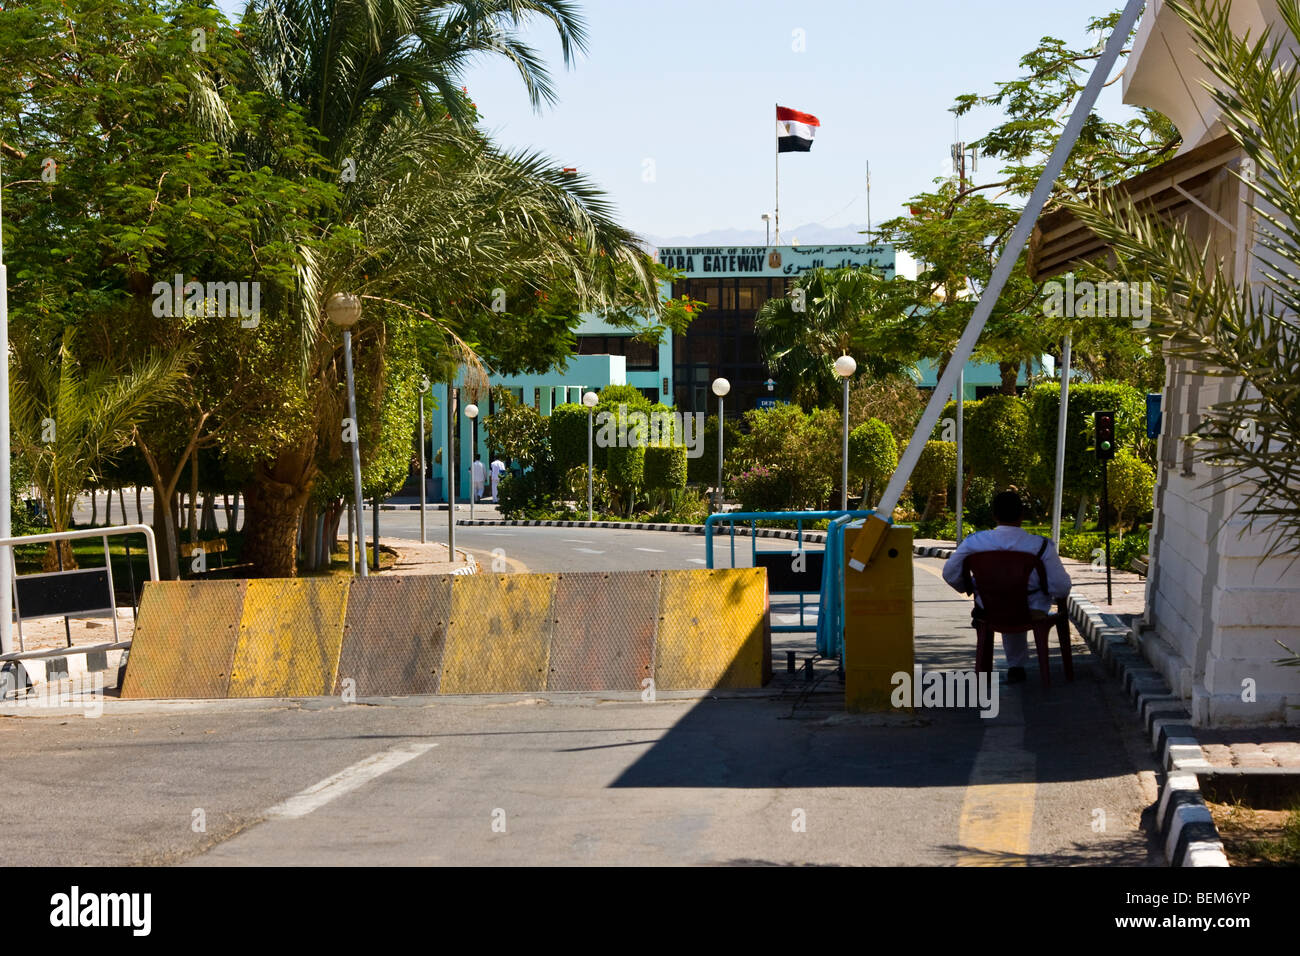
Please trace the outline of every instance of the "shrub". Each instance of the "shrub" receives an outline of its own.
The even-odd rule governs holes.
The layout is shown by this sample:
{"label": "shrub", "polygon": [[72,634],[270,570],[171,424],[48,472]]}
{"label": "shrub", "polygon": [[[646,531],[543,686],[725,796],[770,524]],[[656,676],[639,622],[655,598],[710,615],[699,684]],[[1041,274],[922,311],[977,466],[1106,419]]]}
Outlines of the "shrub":
{"label": "shrub", "polygon": [[896,441],[887,424],[873,417],[853,430],[849,437],[849,464],[851,477],[864,482],[864,503],[873,497],[876,485],[889,479],[898,464],[898,450]]}
{"label": "shrub", "polygon": [[[1093,413],[1099,410],[1116,410],[1116,448],[1133,450],[1141,457],[1147,457],[1150,443],[1145,437],[1145,396],[1133,386],[1116,382],[1072,384],[1070,390],[1065,449],[1064,500],[1077,506],[1080,495],[1096,496],[1100,491],[1100,466],[1093,451]],[[1029,435],[1041,467],[1034,471],[1036,485],[1054,480],[1060,389],[1058,383],[1051,382],[1034,386],[1027,394],[1030,416]]]}
{"label": "shrub", "polygon": [[[563,489],[568,499],[576,501],[578,505],[577,511],[584,511],[587,499],[587,468],[584,464],[568,470],[565,474]],[[608,510],[610,493],[609,484],[603,472],[595,469],[592,478],[592,495],[593,509],[597,512],[604,512]]]}
{"label": "shrub", "polygon": [[[559,472],[567,474],[573,467],[586,467],[588,443],[588,412],[584,405],[573,403],[558,405],[552,412],[548,420],[549,436],[552,455]],[[597,467],[602,466],[602,459],[599,455],[604,449],[592,449],[597,453],[596,460]]]}
{"label": "shrub", "polygon": [[519,474],[512,473],[505,476],[498,487],[498,508],[503,518],[509,519],[528,516],[532,512],[553,510],[555,503],[551,475],[547,472],[530,471]]}
{"label": "shrub", "polygon": [[1029,438],[1029,412],[1025,403],[1018,397],[994,393],[981,401],[968,417],[964,434],[965,456],[964,463],[971,473],[985,476],[1001,487],[1024,485],[1032,449]]}
{"label": "shrub", "polygon": [[777,472],[765,466],[757,465],[743,472],[731,480],[729,487],[731,495],[738,500],[742,511],[751,512],[767,512],[787,510],[788,489]]}
{"label": "shrub", "polygon": [[1127,449],[1120,450],[1108,466],[1108,485],[1109,501],[1114,527],[1123,530],[1131,527],[1152,511],[1155,482],[1155,474],[1153,469]]}
{"label": "shrub", "polygon": [[963,529],[964,533],[977,529],[986,529],[994,527],[997,523],[992,508],[992,501],[1000,489],[990,477],[978,476],[972,478],[967,486],[963,502],[966,520]]}
{"label": "shrub", "polygon": [[[948,427],[947,422],[956,422],[956,410],[957,404],[955,400],[950,400],[945,405],[940,417],[931,434],[931,440],[956,442],[955,427]],[[963,421],[965,437],[969,443],[969,433],[973,414],[981,406],[981,400],[966,399],[963,404]]]}
{"label": "shrub", "polygon": [[914,501],[918,510],[923,512],[923,518],[932,518],[936,509],[940,509],[946,505],[947,490],[956,478],[956,445],[952,442],[929,441],[921,453],[911,477]]}
{"label": "shrub", "polygon": [[645,448],[645,461],[644,472],[645,488],[649,491],[662,492],[666,495],[674,490],[685,488],[687,480],[687,449],[681,446],[651,447]]}
{"label": "shrub", "polygon": [[745,418],[750,430],[736,442],[734,460],[746,471],[759,465],[773,472],[784,492],[777,507],[759,510],[812,510],[824,508],[839,477],[840,440],[838,412],[818,409],[807,415],[796,405],[781,405],[774,408],[748,411]]}
{"label": "shrub", "polygon": [[[717,415],[705,418],[700,456],[687,459],[688,482],[712,487],[717,482],[717,454],[718,436]],[[726,422],[724,434],[724,459],[732,457],[741,437],[741,432],[738,424],[730,420]]]}

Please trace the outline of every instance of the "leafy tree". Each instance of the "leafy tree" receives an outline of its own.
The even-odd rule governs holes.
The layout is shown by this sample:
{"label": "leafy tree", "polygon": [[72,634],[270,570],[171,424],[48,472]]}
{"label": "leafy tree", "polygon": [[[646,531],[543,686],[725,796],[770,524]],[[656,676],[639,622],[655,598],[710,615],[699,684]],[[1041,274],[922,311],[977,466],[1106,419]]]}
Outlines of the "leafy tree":
{"label": "leafy tree", "polygon": [[1227,132],[1254,164],[1254,175],[1233,174],[1244,184],[1257,214],[1254,259],[1263,281],[1256,285],[1238,285],[1221,261],[1207,261],[1204,246],[1183,223],[1168,223],[1118,197],[1102,195],[1069,208],[1115,251],[1115,261],[1098,267],[1112,281],[1151,281],[1156,289],[1152,329],[1165,343],[1165,356],[1189,363],[1198,373],[1232,381],[1233,398],[1212,404],[1192,436],[1197,460],[1213,467],[1211,482],[1219,489],[1241,487],[1246,491],[1240,511],[1250,529],[1267,528],[1272,549],[1285,553],[1300,551],[1300,461],[1294,453],[1300,421],[1295,383],[1300,380],[1300,334],[1293,319],[1300,307],[1300,243],[1293,224],[1300,222],[1300,156],[1295,147],[1295,130],[1300,127],[1300,69],[1289,52],[1300,39],[1300,5],[1294,0],[1279,0],[1282,29],[1242,38],[1233,28],[1228,5],[1175,2],[1171,4],[1188,27],[1211,77],[1207,85]]}
{"label": "leafy tree", "polygon": [[1134,526],[1143,515],[1152,512],[1155,483],[1155,473],[1151,466],[1126,449],[1122,449],[1108,464],[1108,496],[1112,519],[1112,526],[1123,531]]}
{"label": "leafy tree", "polygon": [[1019,397],[997,394],[983,399],[972,412],[965,433],[965,457],[972,472],[991,478],[995,484],[1003,487],[1023,485],[1030,460],[1029,413],[1025,403]]}
{"label": "leafy tree", "polygon": [[495,412],[483,419],[487,432],[487,442],[492,456],[503,455],[516,462],[525,470],[535,468],[550,461],[549,425],[536,408],[518,401],[508,389],[497,387],[492,390]]}
{"label": "leafy tree", "polygon": [[888,425],[873,417],[855,429],[849,435],[849,457],[850,477],[863,481],[863,504],[874,503],[874,492],[877,485],[888,480],[898,466],[898,446]]}
{"label": "leafy tree", "polygon": [[948,490],[956,481],[956,447],[954,442],[929,441],[921,453],[910,480],[914,503],[923,513],[922,520],[929,520],[941,514],[946,507]]}

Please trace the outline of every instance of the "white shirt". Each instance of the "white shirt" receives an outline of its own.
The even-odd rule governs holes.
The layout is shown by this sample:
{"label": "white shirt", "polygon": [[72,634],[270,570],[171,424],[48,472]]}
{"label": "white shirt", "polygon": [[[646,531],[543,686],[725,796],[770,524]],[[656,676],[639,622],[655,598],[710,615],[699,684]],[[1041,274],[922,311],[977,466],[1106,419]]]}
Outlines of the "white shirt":
{"label": "white shirt", "polygon": [[482,461],[477,459],[472,463],[471,472],[473,483],[480,486],[484,483],[485,477],[485,471]]}
{"label": "white shirt", "polygon": [[1055,600],[1066,597],[1071,590],[1072,582],[1061,561],[1056,549],[1048,539],[1029,533],[1018,527],[1000,524],[993,529],[975,533],[965,538],[944,565],[943,576],[946,582],[956,590],[963,590],[963,564],[969,554],[986,551],[1015,551],[1036,555],[1046,539],[1048,543],[1040,556],[1046,570],[1048,595],[1040,589],[1038,570],[1032,571],[1029,580],[1028,607],[1047,613],[1053,613]]}
{"label": "white shirt", "polygon": [[491,466],[491,480],[494,485],[498,483],[501,475],[505,473],[507,469],[501,460],[497,459],[492,461]]}

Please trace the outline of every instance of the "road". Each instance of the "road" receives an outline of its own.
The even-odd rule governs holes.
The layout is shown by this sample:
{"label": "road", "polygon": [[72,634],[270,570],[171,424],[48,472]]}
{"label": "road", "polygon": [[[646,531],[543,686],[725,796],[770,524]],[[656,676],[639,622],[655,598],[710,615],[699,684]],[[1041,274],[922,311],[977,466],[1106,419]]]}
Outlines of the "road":
{"label": "road", "polygon": [[[986,720],[971,708],[847,716],[833,671],[822,670],[815,692],[783,674],[764,692],[663,695],[649,702],[632,693],[337,701],[104,702],[103,715],[7,708],[0,720],[0,810],[13,860],[43,864],[133,863],[245,864],[640,864],[1165,865],[1141,823],[1155,798],[1155,767],[1125,699],[1080,642],[1076,644],[1076,681],[1043,690],[1033,682],[1001,690],[998,717]],[[510,559],[536,570],[702,566],[702,539],[689,535],[593,529],[464,529],[463,543],[481,554],[499,546]],[[974,654],[966,600],[941,584],[934,559],[916,560],[917,656],[925,668],[969,668]],[[384,513],[384,525],[405,534],[405,519]]]}

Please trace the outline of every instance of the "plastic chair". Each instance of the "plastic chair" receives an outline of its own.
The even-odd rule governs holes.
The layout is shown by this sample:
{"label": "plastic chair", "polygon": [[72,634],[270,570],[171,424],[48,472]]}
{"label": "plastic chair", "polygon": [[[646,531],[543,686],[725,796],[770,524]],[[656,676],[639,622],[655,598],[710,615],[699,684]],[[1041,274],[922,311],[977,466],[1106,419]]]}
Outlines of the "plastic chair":
{"label": "plastic chair", "polygon": [[1028,599],[1030,593],[1029,578],[1034,571],[1038,572],[1040,582],[1046,582],[1046,571],[1040,558],[1024,552],[995,550],[975,553],[966,557],[963,568],[969,590],[978,594],[983,610],[973,618],[977,636],[976,670],[985,673],[992,671],[994,633],[1032,632],[1035,639],[1042,687],[1050,687],[1049,660],[1050,630],[1056,626],[1066,680],[1072,682],[1073,676],[1068,615],[1062,602],[1058,602],[1058,613],[1035,619],[1031,616]]}

